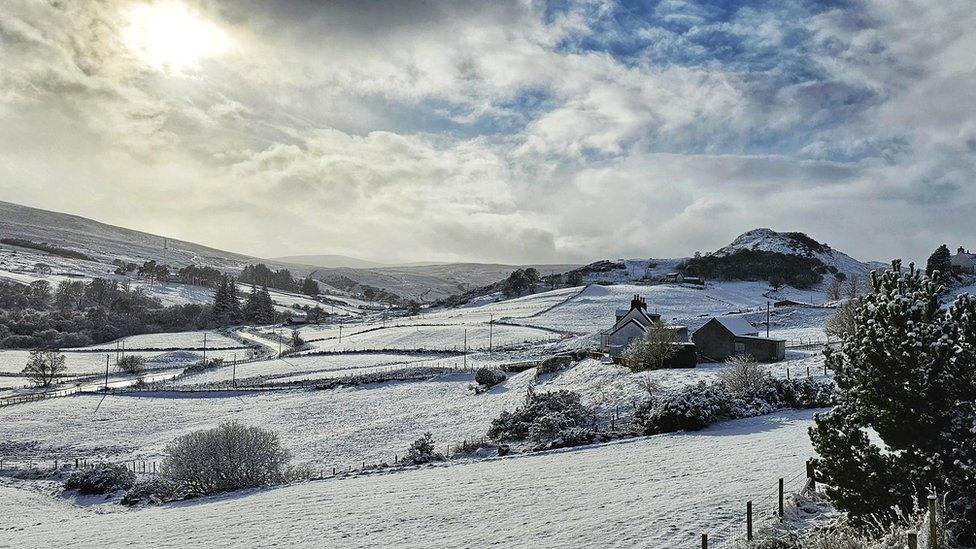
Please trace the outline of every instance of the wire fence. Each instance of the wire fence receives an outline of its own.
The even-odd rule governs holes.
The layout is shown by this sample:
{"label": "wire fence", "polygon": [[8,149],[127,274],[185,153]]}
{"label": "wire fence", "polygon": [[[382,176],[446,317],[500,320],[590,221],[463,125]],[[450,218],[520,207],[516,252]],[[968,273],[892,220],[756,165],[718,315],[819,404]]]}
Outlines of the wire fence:
{"label": "wire fence", "polygon": [[767,488],[756,494],[750,499],[743,502],[741,508],[733,512],[733,518],[708,532],[702,534],[702,549],[743,549],[750,546],[750,542],[756,539],[756,535],[763,524],[772,521],[783,521],[787,496],[791,494],[800,494],[815,489],[816,483],[812,481],[813,469],[808,460],[806,469],[802,470],[791,477],[778,479]]}

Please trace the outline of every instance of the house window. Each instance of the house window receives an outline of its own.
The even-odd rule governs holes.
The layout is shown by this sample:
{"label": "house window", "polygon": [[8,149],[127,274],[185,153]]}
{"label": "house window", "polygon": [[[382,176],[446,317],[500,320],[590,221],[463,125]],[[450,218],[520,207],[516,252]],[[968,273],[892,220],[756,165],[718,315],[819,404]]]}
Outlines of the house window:
{"label": "house window", "polygon": [[735,342],[734,345],[734,349],[735,353],[744,353],[745,351],[745,344],[742,342]]}

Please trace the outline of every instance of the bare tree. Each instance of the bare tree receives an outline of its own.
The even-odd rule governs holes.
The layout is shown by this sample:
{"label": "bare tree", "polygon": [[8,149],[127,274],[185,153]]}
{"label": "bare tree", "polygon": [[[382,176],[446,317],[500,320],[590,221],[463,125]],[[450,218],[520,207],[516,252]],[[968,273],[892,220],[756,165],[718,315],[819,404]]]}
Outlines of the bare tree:
{"label": "bare tree", "polygon": [[838,306],[833,316],[827,320],[825,331],[829,336],[842,337],[846,334],[851,333],[854,327],[855,312],[859,303],[859,299],[851,299]]}
{"label": "bare tree", "polygon": [[826,290],[826,295],[828,300],[835,301],[841,299],[843,291],[843,282],[841,279],[834,277],[830,282]]}
{"label": "bare tree", "polygon": [[746,394],[759,392],[767,385],[770,375],[765,368],[758,364],[753,357],[746,355],[737,355],[729,358],[726,362],[726,368],[719,372],[720,382],[733,392]]}
{"label": "bare tree", "polygon": [[851,299],[857,298],[859,296],[863,293],[864,282],[860,276],[856,274],[851,274],[847,279],[844,285],[844,292],[843,297]]}
{"label": "bare tree", "polygon": [[675,348],[676,336],[675,331],[668,327],[663,322],[655,321],[645,328],[644,337],[633,341],[624,352],[623,357],[625,365],[633,371],[640,371],[664,368],[668,359],[676,353],[677,349]]}
{"label": "bare tree", "polygon": [[36,384],[44,387],[48,387],[66,370],[65,357],[59,350],[35,350],[29,352],[29,358],[27,364],[22,373]]}
{"label": "bare tree", "polygon": [[638,378],[638,386],[647,393],[650,398],[654,398],[655,394],[661,391],[662,385],[648,372],[646,372]]}

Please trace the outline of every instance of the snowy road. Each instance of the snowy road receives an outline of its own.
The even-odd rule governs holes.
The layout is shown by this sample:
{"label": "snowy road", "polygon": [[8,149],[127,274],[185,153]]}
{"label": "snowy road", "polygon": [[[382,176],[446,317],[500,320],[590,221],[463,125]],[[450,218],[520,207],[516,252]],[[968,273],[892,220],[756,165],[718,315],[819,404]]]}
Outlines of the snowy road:
{"label": "snowy road", "polygon": [[806,432],[814,411],[795,411],[724,423],[699,433],[663,435],[601,446],[337,480],[328,480],[155,508],[99,514],[92,508],[55,506],[24,494],[20,489],[0,485],[0,501],[37,503],[32,520],[17,520],[0,538],[0,547],[224,547],[468,547],[494,545],[504,547],[694,547],[699,532],[714,532],[728,521],[741,516],[745,501],[774,494],[777,478],[795,475],[812,452]]}

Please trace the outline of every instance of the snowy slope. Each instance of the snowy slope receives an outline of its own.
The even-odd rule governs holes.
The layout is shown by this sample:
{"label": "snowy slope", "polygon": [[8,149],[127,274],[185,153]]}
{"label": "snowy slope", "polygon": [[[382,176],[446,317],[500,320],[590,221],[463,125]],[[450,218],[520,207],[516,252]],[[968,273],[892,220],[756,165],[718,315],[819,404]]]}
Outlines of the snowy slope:
{"label": "snowy slope", "polygon": [[768,228],[759,228],[747,232],[740,235],[730,244],[716,251],[713,255],[721,257],[733,254],[741,250],[749,250],[773,252],[789,255],[798,255],[819,259],[826,267],[832,267],[848,275],[855,275],[865,276],[876,267],[872,264],[863,263],[842,252],[835,250],[824,244],[814,241],[802,233],[778,232]]}
{"label": "snowy slope", "polygon": [[697,433],[662,435],[600,446],[381,474],[322,481],[132,511],[121,509],[65,508],[12,487],[0,485],[0,500],[30,507],[33,520],[14,515],[13,531],[5,532],[4,542],[13,547],[187,547],[268,547],[473,547],[491,545],[503,547],[693,547],[700,532],[710,532],[713,543],[722,540],[718,530],[732,521],[741,524],[745,500],[756,500],[758,514],[771,513],[777,478],[794,478],[812,452],[806,432],[814,412],[802,411],[727,422]]}

